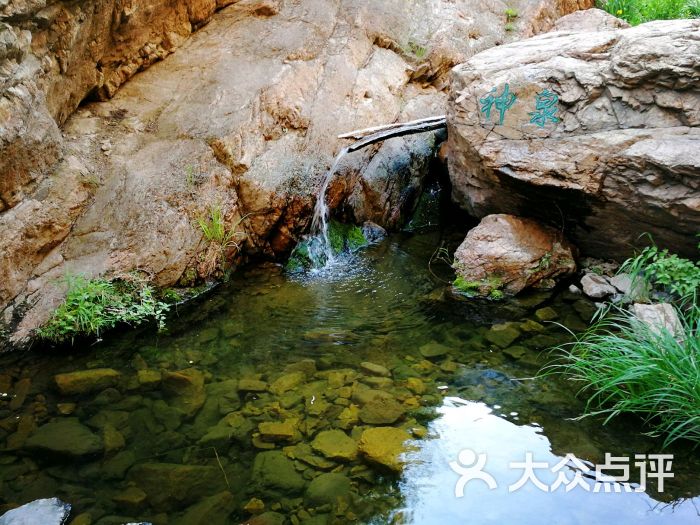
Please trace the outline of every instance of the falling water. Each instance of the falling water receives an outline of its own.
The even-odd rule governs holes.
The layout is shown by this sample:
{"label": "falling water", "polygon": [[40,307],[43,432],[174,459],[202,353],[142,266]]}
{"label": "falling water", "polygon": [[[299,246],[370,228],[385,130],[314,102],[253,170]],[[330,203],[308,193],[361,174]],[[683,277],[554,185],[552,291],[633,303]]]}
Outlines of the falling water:
{"label": "falling water", "polygon": [[309,243],[309,249],[312,260],[317,261],[322,261],[321,266],[327,265],[334,260],[333,253],[330,242],[328,232],[328,225],[330,212],[326,199],[326,193],[331,180],[341,160],[348,152],[348,147],[344,147],[337,155],[331,167],[325,176],[315,206],[310,233],[308,237]]}

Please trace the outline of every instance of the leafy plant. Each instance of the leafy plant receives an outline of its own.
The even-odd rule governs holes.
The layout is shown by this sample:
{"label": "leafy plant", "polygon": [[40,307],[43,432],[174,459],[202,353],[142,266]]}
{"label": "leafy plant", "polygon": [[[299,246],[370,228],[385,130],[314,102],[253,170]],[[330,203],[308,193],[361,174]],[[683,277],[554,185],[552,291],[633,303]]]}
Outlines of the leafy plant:
{"label": "leafy plant", "polygon": [[506,15],[507,22],[513,22],[519,15],[518,11],[516,9],[512,8],[508,8],[504,11],[505,17]]}
{"label": "leafy plant", "polygon": [[628,311],[616,307],[606,316],[600,319],[572,344],[558,347],[562,360],[550,367],[550,371],[559,372],[582,384],[581,393],[588,397],[585,416],[598,415],[606,416],[605,422],[623,413],[632,413],[641,416],[651,429],[647,434],[665,437],[665,446],[678,439],[688,439],[700,444],[700,309],[695,302],[690,308],[676,310],[683,328],[681,334],[672,334],[667,329],[647,324]]}
{"label": "leafy plant", "polygon": [[661,287],[684,303],[694,300],[700,288],[700,262],[695,262],[670,253],[668,249],[661,250],[657,246],[653,245],[644,249],[639,255],[624,262],[620,269],[621,272],[630,274],[633,282],[633,289],[643,290],[653,286]]}
{"label": "leafy plant", "polygon": [[59,306],[45,325],[36,331],[40,338],[56,342],[74,341],[77,336],[100,336],[103,332],[121,323],[136,325],[153,320],[157,322],[159,329],[165,328],[165,317],[170,305],[156,299],[153,287],[142,279],[132,275],[128,281],[124,280],[88,279],[82,276],[67,276],[68,291],[64,302]]}

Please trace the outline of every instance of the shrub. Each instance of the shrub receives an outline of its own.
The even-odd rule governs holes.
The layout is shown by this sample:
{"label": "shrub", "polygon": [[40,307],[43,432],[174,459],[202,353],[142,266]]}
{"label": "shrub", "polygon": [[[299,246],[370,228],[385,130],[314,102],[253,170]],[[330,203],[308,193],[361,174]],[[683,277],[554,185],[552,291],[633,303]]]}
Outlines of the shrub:
{"label": "shrub", "polygon": [[598,6],[611,14],[627,21],[632,25],[636,25],[655,20],[664,20],[686,18],[696,18],[700,16],[700,2],[697,0],[598,0]]}
{"label": "shrub", "polygon": [[665,437],[664,446],[682,437],[700,444],[700,309],[696,303],[685,309],[677,309],[683,329],[681,334],[672,335],[668,330],[650,326],[626,310],[615,308],[606,316],[599,320],[573,343],[556,348],[563,360],[551,366],[549,370],[559,372],[582,384],[580,392],[588,397],[585,415],[605,415],[607,421],[625,412],[640,415],[650,427],[649,435]]}
{"label": "shrub", "polygon": [[700,262],[695,262],[670,253],[668,249],[660,250],[657,246],[653,245],[644,249],[639,255],[624,262],[620,269],[620,272],[631,274],[634,290],[646,290],[652,287],[661,288],[683,303],[694,302],[700,286]]}
{"label": "shrub", "polygon": [[45,325],[36,331],[40,338],[59,343],[69,341],[73,342],[77,336],[91,336],[100,337],[103,332],[121,323],[136,325],[152,320],[157,322],[160,330],[165,327],[165,315],[169,308],[167,304],[156,299],[153,287],[141,279],[133,277],[128,280],[87,279],[81,276],[67,277],[68,291],[65,299]]}

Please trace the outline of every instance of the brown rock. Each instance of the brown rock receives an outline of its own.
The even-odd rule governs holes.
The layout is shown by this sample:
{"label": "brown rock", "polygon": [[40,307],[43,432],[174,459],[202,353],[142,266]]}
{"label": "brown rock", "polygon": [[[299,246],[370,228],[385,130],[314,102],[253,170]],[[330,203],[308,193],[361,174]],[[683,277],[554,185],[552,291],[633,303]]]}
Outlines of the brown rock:
{"label": "brown rock", "polygon": [[[651,232],[656,242],[686,256],[696,256],[695,235],[700,229],[700,198],[698,188],[700,138],[699,87],[697,80],[698,33],[700,20],[657,21],[630,28],[593,31],[579,20],[580,29],[554,32],[484,51],[453,70],[448,108],[448,159],[455,201],[479,218],[496,213],[522,213],[564,228],[568,236],[582,251],[599,257],[625,259],[635,245],[646,242],[638,238],[642,232]],[[501,95],[513,104],[504,111],[502,123],[496,107],[487,115],[487,105]],[[594,26],[599,27],[599,12],[577,14],[577,18],[595,17]]]}
{"label": "brown rock", "polygon": [[498,214],[485,217],[478,226],[469,231],[465,239],[455,252],[454,265],[458,277],[478,294],[487,296],[495,289],[511,294],[516,294],[528,287],[552,288],[557,279],[572,274],[576,268],[572,248],[560,233],[533,220],[507,215]]}
{"label": "brown rock", "polygon": [[[11,336],[14,345],[27,341],[35,329],[47,320],[66,292],[53,284],[67,269],[90,276],[111,275],[142,268],[162,287],[215,273],[222,249],[205,241],[195,219],[208,216],[213,205],[221,205],[227,228],[237,230],[236,241],[222,256],[232,265],[241,259],[241,252],[281,256],[287,253],[307,226],[321,178],[344,142],[334,138],[340,133],[373,125],[443,113],[448,70],[480,50],[550,27],[558,16],[593,3],[589,0],[514,0],[512,7],[521,11],[515,31],[505,31],[502,12],[483,0],[446,1],[421,0],[398,8],[392,2],[319,0],[312,9],[299,2],[211,0],[100,0],[91,5],[59,0],[45,8],[45,2],[3,2],[0,16],[11,23],[0,41],[8,42],[8,66],[0,67],[0,245],[0,307],[5,321],[19,304],[32,304]],[[416,137],[400,138],[346,157],[327,193],[332,209],[344,204],[357,221],[371,220],[383,226],[397,226],[411,211],[440,138],[433,132]],[[183,49],[151,68],[183,43],[192,31],[206,24]],[[87,104],[66,120],[88,94],[108,102]],[[228,9],[213,17],[215,9],[231,4]],[[57,124],[65,124],[62,137]]]}

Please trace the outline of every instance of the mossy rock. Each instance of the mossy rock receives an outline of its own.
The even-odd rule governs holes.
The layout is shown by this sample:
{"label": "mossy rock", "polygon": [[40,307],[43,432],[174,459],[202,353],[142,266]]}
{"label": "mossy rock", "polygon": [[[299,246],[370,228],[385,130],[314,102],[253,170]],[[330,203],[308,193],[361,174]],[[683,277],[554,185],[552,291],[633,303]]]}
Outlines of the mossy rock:
{"label": "mossy rock", "polygon": [[460,293],[469,297],[476,297],[487,298],[493,300],[501,300],[505,298],[505,293],[503,292],[504,282],[499,276],[489,276],[488,278],[476,281],[472,281],[468,280],[463,277],[458,275],[453,282],[454,289]]}
{"label": "mossy rock", "polygon": [[[324,266],[327,261],[326,256],[321,246],[321,238],[308,238],[299,242],[292,252],[285,267],[288,272],[297,273]],[[337,255],[345,251],[353,252],[368,245],[368,241],[360,227],[350,224],[344,224],[333,220],[328,223],[328,238],[333,255]]]}
{"label": "mossy rock", "polygon": [[349,224],[345,224],[332,220],[328,225],[328,236],[331,247],[332,253],[336,255],[346,250],[352,252],[356,251],[361,248],[367,246],[368,242],[361,228],[355,225]]}

